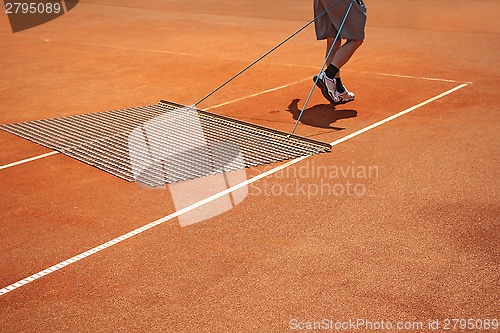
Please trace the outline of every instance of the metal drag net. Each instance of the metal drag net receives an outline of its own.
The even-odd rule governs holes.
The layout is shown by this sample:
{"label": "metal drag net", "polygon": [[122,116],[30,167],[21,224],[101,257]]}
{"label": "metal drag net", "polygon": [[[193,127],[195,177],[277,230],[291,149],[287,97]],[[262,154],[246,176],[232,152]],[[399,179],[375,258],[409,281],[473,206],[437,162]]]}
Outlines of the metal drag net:
{"label": "metal drag net", "polygon": [[21,123],[1,125],[1,129],[54,150],[114,175],[127,181],[135,181],[154,187],[177,182],[295,158],[330,151],[331,146],[325,143],[293,135],[200,110],[166,101],[161,101],[154,105]]}

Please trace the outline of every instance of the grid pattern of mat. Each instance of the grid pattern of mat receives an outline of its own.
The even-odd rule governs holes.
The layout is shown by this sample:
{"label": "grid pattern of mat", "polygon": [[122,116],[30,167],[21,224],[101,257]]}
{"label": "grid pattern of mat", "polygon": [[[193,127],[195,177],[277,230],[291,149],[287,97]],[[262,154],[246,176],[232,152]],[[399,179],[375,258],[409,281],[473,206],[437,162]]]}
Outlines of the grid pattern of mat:
{"label": "grid pattern of mat", "polygon": [[166,101],[162,101],[154,105],[21,123],[1,125],[1,129],[57,151],[128,181],[138,181],[149,186],[161,186],[166,184],[249,167],[330,151],[331,146],[325,143],[297,136],[289,136],[285,133]]}

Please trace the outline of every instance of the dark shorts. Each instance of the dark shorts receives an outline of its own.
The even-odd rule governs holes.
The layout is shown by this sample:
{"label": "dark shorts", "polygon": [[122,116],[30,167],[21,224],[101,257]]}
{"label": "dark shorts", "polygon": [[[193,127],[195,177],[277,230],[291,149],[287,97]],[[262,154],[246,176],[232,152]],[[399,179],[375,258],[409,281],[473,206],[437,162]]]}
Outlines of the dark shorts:
{"label": "dark shorts", "polygon": [[[329,38],[335,38],[347,11],[352,0],[341,0],[338,4],[329,10],[327,14],[325,14],[315,21],[316,36],[318,40]],[[366,14],[366,8],[362,0],[354,0],[352,7],[341,31],[340,36],[341,38],[351,40],[364,40],[365,36]],[[314,0],[314,14],[315,18],[339,0]]]}

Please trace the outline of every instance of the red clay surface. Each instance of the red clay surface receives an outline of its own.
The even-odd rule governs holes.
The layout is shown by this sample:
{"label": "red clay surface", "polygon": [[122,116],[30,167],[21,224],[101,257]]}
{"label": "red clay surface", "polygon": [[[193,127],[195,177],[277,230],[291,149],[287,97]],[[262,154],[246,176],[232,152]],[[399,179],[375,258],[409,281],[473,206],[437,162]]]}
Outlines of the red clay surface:
{"label": "red clay surface", "polygon": [[[290,321],[346,320],[358,319],[425,322],[439,318],[499,318],[499,125],[500,33],[498,1],[366,1],[368,12],[367,40],[343,72],[345,84],[358,95],[354,102],[334,108],[316,91],[296,133],[326,142],[334,141],[467,82],[468,86],[334,147],[331,153],[309,158],[289,168],[311,170],[319,166],[371,168],[378,171],[367,177],[315,177],[311,174],[296,178],[275,174],[249,185],[249,196],[233,210],[185,229],[174,219],[0,297],[0,332],[293,332]],[[311,1],[158,1],[87,0],[58,20],[12,35],[6,15],[0,15],[2,45],[0,74],[0,124],[152,104],[164,99],[188,105],[196,101],[313,18]],[[169,191],[147,191],[60,154],[0,171],[0,289],[175,211]],[[201,105],[202,109],[231,101],[210,111],[285,131],[290,131],[324,56],[324,43],[315,41],[311,27]],[[49,150],[5,132],[0,132],[0,166],[42,154]],[[360,184],[366,191],[363,196],[324,194],[265,195],[265,188],[283,188],[298,181],[299,186]],[[249,178],[277,165],[246,170]]]}

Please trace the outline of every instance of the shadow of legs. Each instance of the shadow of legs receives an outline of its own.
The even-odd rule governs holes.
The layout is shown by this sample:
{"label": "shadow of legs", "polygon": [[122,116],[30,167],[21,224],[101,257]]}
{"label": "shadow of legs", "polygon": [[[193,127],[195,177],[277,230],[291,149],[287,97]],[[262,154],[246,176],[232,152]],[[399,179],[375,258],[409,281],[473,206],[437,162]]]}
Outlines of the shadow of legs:
{"label": "shadow of legs", "polygon": [[[343,128],[335,127],[330,125],[341,119],[353,118],[357,116],[357,110],[336,110],[334,104],[319,104],[306,109],[305,109],[302,117],[300,123],[310,126],[321,128],[325,128],[339,130],[343,130]],[[300,99],[293,99],[288,107],[288,111],[293,115],[293,119],[297,120],[302,109],[297,106]]]}

